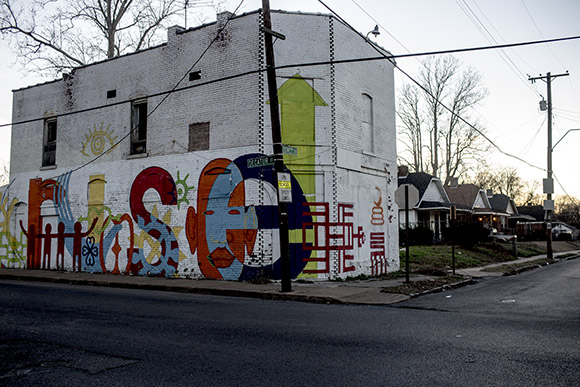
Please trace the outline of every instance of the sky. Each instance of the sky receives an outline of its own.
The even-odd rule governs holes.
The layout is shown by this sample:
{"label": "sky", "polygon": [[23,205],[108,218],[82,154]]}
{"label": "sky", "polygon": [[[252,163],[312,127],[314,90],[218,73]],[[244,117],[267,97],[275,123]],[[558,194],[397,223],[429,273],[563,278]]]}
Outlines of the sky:
{"label": "sky", "polygon": [[[546,176],[547,158],[547,112],[540,110],[539,101],[547,96],[546,83],[540,80],[532,84],[527,78],[543,75],[570,73],[552,80],[553,132],[553,145],[567,134],[553,150],[553,169],[556,180],[554,194],[580,197],[580,174],[576,165],[580,158],[576,152],[580,149],[580,131],[566,132],[570,129],[580,128],[580,39],[568,41],[534,45],[501,50],[490,50],[455,54],[465,66],[474,66],[483,76],[483,84],[488,90],[487,98],[469,114],[485,131],[486,135],[504,152],[522,158],[526,163],[505,155],[496,149],[489,152],[487,159],[492,168],[513,167],[524,180],[541,182]],[[580,0],[554,0],[549,2],[532,0],[323,0],[325,4],[360,32],[366,34],[378,24],[381,34],[371,39],[395,55],[551,39],[580,35]],[[35,74],[25,74],[19,70],[6,41],[0,40],[0,125],[11,122],[12,98],[11,90],[46,81]],[[278,10],[331,13],[319,0],[270,0],[271,10]],[[1,127],[0,132],[0,161],[9,162],[10,142],[10,127]],[[417,76],[421,65],[417,58],[399,58],[397,65],[411,76]],[[262,0],[245,0],[238,13],[252,11],[261,7]],[[215,17],[211,8],[196,7],[189,10],[188,20],[193,20],[193,13],[204,13],[210,20]],[[396,93],[409,80],[400,72],[395,70]],[[233,12],[241,0],[225,0],[225,8]]]}

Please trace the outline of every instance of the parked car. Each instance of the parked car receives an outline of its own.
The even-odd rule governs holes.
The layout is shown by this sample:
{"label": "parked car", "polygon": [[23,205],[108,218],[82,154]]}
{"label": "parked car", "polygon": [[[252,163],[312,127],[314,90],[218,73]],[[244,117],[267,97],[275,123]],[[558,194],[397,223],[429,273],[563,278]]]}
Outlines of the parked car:
{"label": "parked car", "polygon": [[517,241],[517,235],[509,234],[502,234],[498,233],[497,229],[493,228],[490,231],[490,233],[489,237],[493,240],[499,241],[502,242],[512,242]]}

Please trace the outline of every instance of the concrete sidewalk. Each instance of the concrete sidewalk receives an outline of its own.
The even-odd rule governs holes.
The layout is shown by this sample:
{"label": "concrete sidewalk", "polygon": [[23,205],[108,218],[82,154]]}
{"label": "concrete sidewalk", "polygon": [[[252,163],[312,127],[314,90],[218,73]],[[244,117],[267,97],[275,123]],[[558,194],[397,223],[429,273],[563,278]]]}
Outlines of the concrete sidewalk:
{"label": "concrete sidewalk", "polygon": [[[1,268],[0,273],[0,280],[19,280],[67,284],[168,291],[227,296],[324,303],[354,304],[367,305],[387,305],[407,300],[412,297],[407,295],[381,292],[383,288],[396,286],[404,283],[405,278],[338,281],[293,281],[291,292],[281,292],[281,284],[277,282],[258,284],[248,282],[208,280],[202,279],[172,279],[152,277],[86,273],[45,270],[7,269]],[[491,265],[484,267],[456,270],[456,274],[473,278],[502,275],[501,273],[481,271],[488,267],[532,261],[546,256],[540,255],[514,261]],[[428,280],[436,277],[420,275],[411,275],[410,281]],[[471,283],[471,279],[457,285]],[[568,253],[580,254],[580,250]],[[555,254],[556,257],[565,253]]]}
{"label": "concrete sidewalk", "polygon": [[[530,257],[517,259],[512,261],[502,262],[488,265],[481,267],[469,268],[456,270],[456,275],[467,276],[473,278],[487,277],[494,276],[501,276],[504,274],[500,271],[487,271],[484,269],[488,269],[498,267],[505,265],[509,266],[512,265],[517,265],[523,263],[531,262],[540,259],[546,259],[548,255],[544,254],[543,254]],[[580,250],[576,250],[570,251],[556,253],[552,253],[555,260],[562,256],[572,254],[576,256],[580,254]]]}
{"label": "concrete sidewalk", "polygon": [[[281,292],[281,284],[277,282],[258,284],[248,282],[187,279],[182,279],[86,273],[45,270],[11,269],[2,268],[0,272],[0,280],[8,280],[31,281],[67,284],[168,291],[227,296],[324,303],[356,304],[369,305],[387,305],[409,299],[409,295],[387,293],[381,292],[382,288],[396,286],[404,282],[406,278],[338,281],[293,281],[291,292]],[[425,280],[433,277],[419,275],[412,275],[410,281]]]}

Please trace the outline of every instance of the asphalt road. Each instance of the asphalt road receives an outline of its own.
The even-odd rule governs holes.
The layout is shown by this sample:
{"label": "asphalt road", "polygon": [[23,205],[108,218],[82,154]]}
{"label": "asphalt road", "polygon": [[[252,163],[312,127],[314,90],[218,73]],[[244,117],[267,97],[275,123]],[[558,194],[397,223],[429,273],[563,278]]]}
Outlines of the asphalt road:
{"label": "asphalt road", "polygon": [[0,281],[0,385],[19,386],[313,386],[578,386],[580,382],[580,262],[579,258],[515,276],[489,279],[472,286],[418,298],[389,307],[367,306],[325,305],[122,289],[100,288],[7,281]]}

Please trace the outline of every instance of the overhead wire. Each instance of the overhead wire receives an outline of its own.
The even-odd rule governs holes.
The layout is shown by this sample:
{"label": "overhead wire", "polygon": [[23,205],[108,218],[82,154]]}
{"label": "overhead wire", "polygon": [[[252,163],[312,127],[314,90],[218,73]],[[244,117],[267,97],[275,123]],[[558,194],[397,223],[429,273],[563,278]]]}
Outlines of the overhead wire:
{"label": "overhead wire", "polygon": [[[523,0],[520,1],[524,9],[531,21],[537,31],[543,40],[544,36],[541,30],[537,24],[531,13]],[[573,98],[575,102],[576,108],[580,110],[580,105],[579,105],[575,90],[574,85],[571,79],[568,79],[571,89]],[[566,67],[550,46],[546,44],[547,48],[555,59],[561,65],[563,69]]]}
{"label": "overhead wire", "polygon": [[[431,92],[393,61],[391,60],[393,66],[433,99],[437,101],[443,108],[480,135],[498,151],[504,155],[515,159],[533,168],[545,171],[545,169],[535,165],[515,155],[509,153],[504,150],[479,129],[467,121],[441,101],[434,96]],[[351,25],[321,0],[317,0],[335,16],[341,21],[350,29],[358,33]],[[376,51],[387,59],[389,58],[383,51],[378,49],[374,44],[367,39],[363,39]]]}
{"label": "overhead wire", "polygon": [[[457,4],[483,36],[492,44],[498,45],[498,42],[487,28],[485,25],[465,0],[455,0]],[[521,81],[534,93],[541,96],[539,92],[528,82],[525,74],[519,70],[518,66],[513,61],[502,49],[495,52],[497,52],[500,57],[506,64],[511,71],[516,75],[517,79]]]}
{"label": "overhead wire", "polygon": [[547,118],[545,115],[544,118],[537,130],[532,137],[520,152],[523,156],[525,156],[535,141],[539,133],[544,126],[546,122]]}
{"label": "overhead wire", "polygon": [[[429,94],[416,80],[394,63],[394,59],[401,58],[443,54],[493,49],[528,45],[569,40],[580,39],[580,36],[567,37],[552,39],[547,39],[539,41],[530,41],[500,45],[473,47],[467,48],[395,55],[387,55],[384,51],[380,50],[372,43],[365,39],[381,56],[377,57],[357,58],[305,63],[300,63],[278,66],[277,69],[347,63],[378,60],[390,60],[399,71]],[[230,17],[203,53],[171,90],[157,93],[148,97],[153,97],[162,95],[166,95],[147,116],[148,117],[155,112],[164,101],[173,93],[209,84],[237,78],[265,71],[265,69],[252,70],[205,82],[181,87],[179,85],[187,75],[201,59],[219,36],[219,32],[223,30],[231,19]],[[500,153],[518,160],[536,169],[545,170],[503,150],[477,128],[465,120],[439,101],[443,107],[460,120],[480,134],[485,139],[497,149]],[[129,133],[124,136],[108,149],[93,159],[72,170],[73,172],[85,167],[98,159],[108,153],[131,134],[138,127],[134,127]],[[56,115],[57,116],[65,116],[73,114],[77,114],[113,106],[129,102],[130,101],[122,101],[113,103]],[[342,18],[320,0],[317,0],[323,5],[338,19],[358,34],[361,35]],[[39,118],[20,121],[7,124],[1,124],[0,127],[28,123],[45,119]],[[236,10],[243,4],[244,0],[242,0]]]}
{"label": "overhead wire", "polygon": [[[369,12],[364,8],[355,0],[350,0],[366,15],[377,25],[383,30],[398,44],[405,49],[408,54],[412,52],[400,41],[386,28]],[[490,124],[494,128],[499,131],[499,129],[490,121],[484,116],[475,109],[475,107],[471,107],[472,110]],[[421,66],[428,70],[430,70],[426,67],[425,63],[419,60],[418,57],[414,57]],[[489,20],[477,5],[477,3],[475,3],[477,7],[482,13],[489,23]],[[523,59],[514,51],[514,52],[523,62]],[[530,86],[526,81],[526,86],[530,88]],[[492,26],[497,33],[497,29]],[[498,31],[498,35],[502,35]]]}
{"label": "overhead wire", "polygon": [[[147,113],[147,119],[175,92],[180,84],[201,60],[220,36],[220,35],[224,30],[239,8],[241,7],[245,0],[241,0],[239,4],[235,10],[218,30],[215,37],[212,40],[202,52],[197,59],[169,91],[164,93],[164,97],[156,105],[151,111]],[[130,131],[119,139],[116,143],[110,146],[107,150],[96,156],[92,159],[78,166],[67,172],[68,173],[72,173],[84,168],[89,165],[95,162],[99,159],[113,150],[114,148],[131,135],[138,129],[138,125],[134,125]]]}
{"label": "overhead wire", "polygon": [[[395,59],[414,57],[439,55],[443,54],[467,52],[495,49],[509,47],[524,46],[549,42],[559,42],[580,39],[580,36],[574,36],[535,41],[530,41],[506,44],[503,45],[483,46],[413,53],[393,55],[378,51],[382,56],[356,58],[310,62],[296,63],[275,66],[277,70],[290,68],[316,66],[334,64],[341,64],[382,60],[387,60],[391,61]],[[172,89],[151,94],[147,97],[155,97],[163,95],[182,91],[238,78],[266,71],[265,67],[260,69],[249,70],[244,72],[186,86],[178,87]],[[124,104],[132,100],[124,100],[74,111],[56,114],[52,117],[60,117],[83,113]],[[46,117],[38,117],[4,124],[0,124],[0,128],[15,125],[25,124],[44,120]]]}
{"label": "overhead wire", "polygon": [[[542,169],[540,170],[544,171],[546,169],[535,166],[520,158],[516,156],[507,154],[502,151],[495,143],[490,140],[484,135],[483,135],[486,139],[502,153],[508,156],[513,157],[537,169]],[[536,138],[540,131],[546,121],[547,117],[544,117],[544,119],[536,132],[529,143],[525,146],[523,150],[522,149],[523,154],[527,153],[526,148],[531,147]],[[477,16],[471,9],[467,3],[463,0],[465,4],[470,10],[490,37],[493,40],[489,43],[499,44],[493,37],[493,36]],[[474,3],[488,22],[492,27],[505,42],[505,40],[489,20],[485,14],[477,4],[474,0]],[[358,7],[378,25],[381,24],[374,18],[365,10],[354,0],[352,0]],[[460,116],[456,115],[461,121],[467,124],[472,128],[477,130],[475,127],[468,123]],[[406,49],[407,48],[392,35],[393,34],[388,33],[396,42]],[[403,72],[410,79],[421,88],[426,91],[422,86],[418,84],[418,82],[411,78],[407,74]],[[558,180],[558,184],[570,199],[570,195],[568,195],[561,183]],[[326,8],[334,14],[334,13],[330,8],[320,1]],[[506,55],[506,56],[511,63],[517,68],[514,62]],[[441,104],[444,108],[454,114],[450,109],[445,106],[446,105]],[[516,56],[525,63],[525,62],[516,52]],[[536,90],[532,88],[533,91],[541,96]],[[347,23],[346,23],[349,28],[354,29]],[[431,93],[427,92],[430,96],[434,98]],[[395,67],[402,71],[396,64]],[[525,82],[528,87],[530,85],[526,82]],[[525,75],[520,72],[520,75]],[[506,62],[510,68],[509,63]],[[458,0],[455,1],[459,4]],[[385,29],[382,26],[380,27]],[[478,131],[480,134],[482,133]]]}

